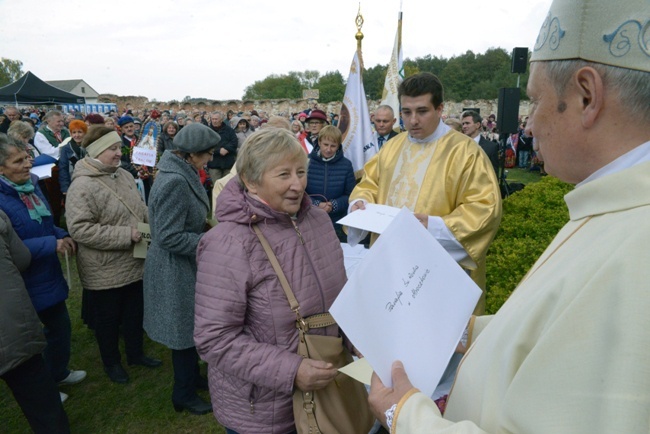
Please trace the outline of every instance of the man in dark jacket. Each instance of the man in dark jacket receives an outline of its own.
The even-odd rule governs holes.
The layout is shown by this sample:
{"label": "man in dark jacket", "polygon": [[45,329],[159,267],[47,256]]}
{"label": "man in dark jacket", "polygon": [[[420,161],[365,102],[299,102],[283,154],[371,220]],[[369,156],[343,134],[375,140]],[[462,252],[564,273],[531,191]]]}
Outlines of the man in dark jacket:
{"label": "man in dark jacket", "polygon": [[225,176],[229,173],[235,162],[237,153],[238,141],[236,133],[227,123],[223,122],[224,117],[221,112],[215,111],[210,115],[210,128],[219,134],[221,140],[216,146],[212,161],[208,163],[209,173],[213,183]]}
{"label": "man in dark jacket", "polygon": [[463,133],[474,139],[477,143],[486,153],[491,162],[498,179],[498,168],[499,164],[498,157],[498,146],[496,143],[486,139],[480,134],[482,119],[480,115],[475,111],[469,110],[464,112],[463,112],[461,117]]}
{"label": "man in dark jacket", "polygon": [[393,130],[396,120],[392,107],[388,105],[381,105],[376,109],[374,117],[374,124],[377,136],[378,149],[380,149],[384,144],[398,134]]}

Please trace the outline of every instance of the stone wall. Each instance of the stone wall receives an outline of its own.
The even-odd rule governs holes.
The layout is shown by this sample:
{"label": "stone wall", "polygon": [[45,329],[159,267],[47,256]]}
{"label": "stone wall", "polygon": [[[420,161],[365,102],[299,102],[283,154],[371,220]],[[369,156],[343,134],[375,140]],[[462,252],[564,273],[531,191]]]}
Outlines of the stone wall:
{"label": "stone wall", "polygon": [[[193,100],[189,102],[153,102],[142,96],[121,96],[104,94],[99,97],[99,102],[107,102],[116,103],[120,112],[126,109],[149,109],[156,108],[160,110],[169,110],[190,112],[195,109],[208,112],[216,111],[227,112],[228,110],[248,112],[252,110],[265,111],[270,115],[276,115],[300,112],[314,105],[312,100],[301,100],[284,99],[247,101],[235,100],[220,101],[216,100]],[[497,114],[497,100],[481,100],[475,101],[468,100],[460,102],[445,102],[443,113],[448,116],[459,116],[463,108],[479,108],[481,115],[485,117],[490,114]],[[319,104],[319,108],[328,113],[340,113],[341,101],[325,104]],[[519,113],[522,117],[529,114],[530,101],[521,101]],[[368,101],[370,112],[374,111],[381,101]]]}

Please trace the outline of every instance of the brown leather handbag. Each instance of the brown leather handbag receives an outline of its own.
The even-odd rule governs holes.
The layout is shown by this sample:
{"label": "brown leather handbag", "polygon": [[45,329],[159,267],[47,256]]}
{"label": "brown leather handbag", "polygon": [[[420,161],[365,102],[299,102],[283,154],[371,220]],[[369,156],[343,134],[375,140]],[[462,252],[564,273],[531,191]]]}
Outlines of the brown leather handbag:
{"label": "brown leather handbag", "polygon": [[[340,372],[325,388],[305,393],[297,388],[293,395],[293,404],[296,429],[299,434],[367,434],[375,421],[369,409],[367,391],[363,384]],[[325,327],[336,324],[330,313],[319,314],[304,318],[299,314],[299,305],[274,253],[258,226],[253,227],[282,285],[292,310],[297,316],[296,326],[299,331],[299,339],[298,354],[303,357],[332,363],[335,367],[340,368],[352,362],[352,356],[343,345],[341,336],[335,337],[309,334],[309,329]]]}

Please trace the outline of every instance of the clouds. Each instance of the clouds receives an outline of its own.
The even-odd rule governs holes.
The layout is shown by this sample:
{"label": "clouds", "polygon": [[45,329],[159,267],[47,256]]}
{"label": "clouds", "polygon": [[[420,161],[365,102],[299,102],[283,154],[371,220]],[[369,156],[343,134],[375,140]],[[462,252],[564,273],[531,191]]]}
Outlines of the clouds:
{"label": "clouds", "polygon": [[[103,2],[70,0],[31,1],[29,9],[7,0],[0,0],[0,26],[3,30],[3,57],[22,60],[25,71],[30,70],[45,80],[84,79],[99,92],[123,95],[142,95],[160,100],[181,99],[187,95],[222,100],[242,98],[245,87],[273,73],[284,74],[290,71],[317,70],[322,73],[339,69],[345,77],[356,45],[354,21],[359,2],[347,0],[313,2],[278,0],[274,2],[198,1],[140,0]],[[551,0],[533,0],[524,7],[518,0],[497,0],[493,2],[468,0],[462,3],[421,0],[403,0],[403,44],[405,57],[420,57],[427,54],[448,57],[469,51],[484,52],[487,48],[499,46],[509,50],[516,46],[532,46]],[[394,38],[400,1],[396,0],[362,1],[364,63],[368,66],[388,63]]]}

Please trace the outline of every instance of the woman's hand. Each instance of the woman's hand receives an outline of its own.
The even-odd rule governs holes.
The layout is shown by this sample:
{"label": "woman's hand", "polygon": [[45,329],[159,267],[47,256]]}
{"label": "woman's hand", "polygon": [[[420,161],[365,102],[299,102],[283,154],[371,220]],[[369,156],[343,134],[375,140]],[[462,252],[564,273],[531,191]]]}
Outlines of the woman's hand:
{"label": "woman's hand", "polygon": [[131,228],[131,238],[134,243],[139,243],[142,239],[142,237],[140,233],[137,229],[133,228]]}
{"label": "woman's hand", "polygon": [[330,202],[320,202],[318,206],[318,207],[322,209],[328,213],[331,213],[332,211],[332,203]]}
{"label": "woman's hand", "polygon": [[57,244],[56,249],[57,253],[63,254],[67,253],[74,254],[76,253],[76,243],[69,237],[65,237],[65,238],[57,240]]}
{"label": "woman's hand", "polygon": [[302,360],[295,378],[295,386],[303,392],[307,392],[324,388],[335,378],[338,372],[336,368],[330,363],[306,358]]}

